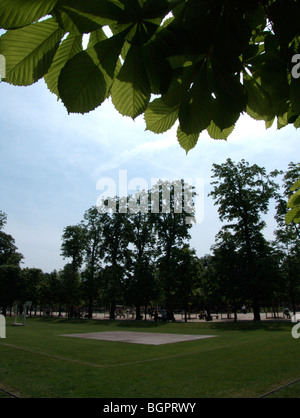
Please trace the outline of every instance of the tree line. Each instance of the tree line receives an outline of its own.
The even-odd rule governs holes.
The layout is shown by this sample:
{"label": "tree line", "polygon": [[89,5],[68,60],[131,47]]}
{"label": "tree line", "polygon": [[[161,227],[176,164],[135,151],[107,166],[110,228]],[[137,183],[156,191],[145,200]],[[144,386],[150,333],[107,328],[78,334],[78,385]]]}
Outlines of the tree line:
{"label": "tree line", "polygon": [[[210,318],[211,309],[226,309],[229,304],[236,317],[237,310],[243,303],[252,307],[255,321],[260,319],[260,308],[264,306],[275,307],[279,303],[289,304],[295,313],[300,300],[300,232],[296,218],[287,224],[288,203],[300,174],[300,164],[290,163],[285,173],[277,170],[269,173],[263,167],[243,161],[236,163],[229,159],[223,164],[213,164],[210,194],[218,207],[219,218],[224,224],[218,233],[210,254],[199,257],[189,243],[192,224],[187,221],[187,216],[193,216],[193,208],[186,204],[183,180],[169,185],[168,210],[162,210],[167,201],[160,183],[155,191],[158,198],[154,203],[150,196],[153,190],[143,191],[127,198],[114,197],[114,210],[107,199],[103,201],[104,211],[95,206],[87,210],[78,224],[64,227],[62,236],[61,255],[68,261],[62,270],[45,273],[39,268],[21,268],[23,256],[18,252],[13,238],[3,231],[7,215],[0,211],[0,305],[4,314],[14,301],[32,300],[32,307],[45,306],[50,310],[54,307],[59,311],[66,308],[70,317],[74,315],[73,307],[84,306],[88,317],[92,317],[94,307],[109,306],[110,319],[114,319],[117,305],[135,306],[136,319],[141,319],[141,307],[162,306],[171,311],[178,309],[186,312],[190,309],[206,309]],[[272,242],[266,240],[263,233],[266,223],[264,218],[272,201],[276,202],[275,217],[277,225]],[[140,211],[142,203],[147,210]],[[152,210],[155,203],[157,210]]]}

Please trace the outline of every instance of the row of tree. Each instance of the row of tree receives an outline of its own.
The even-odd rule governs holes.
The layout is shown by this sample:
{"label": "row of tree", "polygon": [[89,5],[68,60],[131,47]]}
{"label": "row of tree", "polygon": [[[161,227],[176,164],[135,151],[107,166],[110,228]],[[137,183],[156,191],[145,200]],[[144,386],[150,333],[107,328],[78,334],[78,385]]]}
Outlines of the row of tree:
{"label": "row of tree", "polygon": [[[104,201],[107,211],[94,207],[86,211],[80,224],[65,227],[62,238],[61,255],[69,261],[60,272],[44,273],[40,269],[19,268],[23,256],[17,252],[13,238],[2,231],[7,218],[1,211],[0,250],[0,304],[4,311],[16,300],[32,300],[34,306],[41,305],[61,309],[66,306],[71,316],[73,306],[86,306],[90,318],[95,306],[110,306],[110,318],[114,319],[117,304],[135,306],[137,319],[141,319],[140,308],[153,304],[163,306],[168,310],[181,309],[187,312],[190,307],[205,308],[210,316],[210,309],[216,305],[221,309],[229,304],[236,314],[237,307],[245,303],[252,305],[255,320],[260,320],[260,306],[275,306],[279,302],[290,303],[295,311],[300,300],[300,239],[299,228],[296,222],[286,223],[287,203],[291,194],[290,188],[300,176],[300,166],[291,162],[287,171],[267,173],[264,168],[243,161],[236,163],[229,159],[222,165],[213,164],[212,196],[224,225],[217,235],[211,254],[200,258],[196,256],[196,251],[189,246],[191,224],[185,218],[194,214],[186,202],[186,189],[182,180],[170,185],[167,201],[170,210],[162,210],[166,205],[165,189],[160,185],[155,186],[157,200],[151,199],[155,190],[140,192],[126,199],[115,198],[113,211],[111,201]],[[268,211],[272,199],[276,200],[276,215],[277,226],[274,242],[268,242],[263,235],[265,224],[263,217]],[[276,180],[279,175],[283,176],[282,185],[278,184]],[[143,203],[144,210],[137,210]]]}

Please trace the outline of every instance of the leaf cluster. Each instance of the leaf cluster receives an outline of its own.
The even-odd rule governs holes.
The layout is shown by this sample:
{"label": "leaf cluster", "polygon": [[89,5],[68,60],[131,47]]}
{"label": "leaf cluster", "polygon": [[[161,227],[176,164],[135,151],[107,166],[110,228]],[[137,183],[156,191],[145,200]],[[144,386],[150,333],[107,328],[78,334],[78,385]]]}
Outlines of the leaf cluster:
{"label": "leaf cluster", "polygon": [[[159,0],[25,0],[0,0],[0,27],[7,31],[0,38],[0,52],[6,59],[6,82],[16,85],[29,85],[44,77],[50,91],[60,98],[69,112],[85,113],[97,108],[110,96],[116,109],[123,115],[134,118],[144,113],[146,128],[156,133],[165,132],[178,122],[177,135],[179,143],[187,152],[196,145],[200,133],[206,130],[213,139],[227,139],[241,114],[248,113],[253,119],[265,121],[266,127],[270,127],[276,118],[278,128],[291,124],[298,128],[300,123],[300,80],[292,77],[292,57],[299,51],[300,33],[298,20],[300,5],[296,0]],[[83,47],[83,38],[89,35],[87,47]]]}
{"label": "leaf cluster", "polygon": [[287,204],[287,208],[290,209],[286,214],[285,218],[287,225],[291,224],[293,221],[296,225],[300,223],[300,177],[292,186],[289,190],[294,193],[290,196],[290,197]]}

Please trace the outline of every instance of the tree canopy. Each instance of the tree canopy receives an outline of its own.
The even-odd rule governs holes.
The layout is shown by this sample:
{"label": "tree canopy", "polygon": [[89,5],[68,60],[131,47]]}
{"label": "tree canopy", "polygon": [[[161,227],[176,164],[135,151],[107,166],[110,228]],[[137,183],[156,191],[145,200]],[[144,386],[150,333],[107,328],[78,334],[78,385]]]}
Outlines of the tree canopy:
{"label": "tree canopy", "polygon": [[[39,268],[22,268],[19,264],[23,256],[17,253],[13,238],[0,230],[0,305],[5,313],[15,300],[24,301],[31,299],[35,312],[67,311],[69,316],[79,316],[79,306],[91,318],[95,308],[108,307],[113,320],[120,306],[134,307],[136,319],[140,319],[143,307],[154,306],[165,307],[167,311],[184,310],[186,319],[190,309],[206,309],[208,319],[212,310],[229,313],[229,308],[236,315],[238,309],[245,304],[252,307],[255,321],[260,319],[259,307],[272,307],[275,316],[279,305],[292,307],[294,314],[298,308],[300,291],[300,242],[299,227],[295,219],[287,225],[284,219],[289,212],[288,203],[300,173],[300,165],[291,161],[286,172],[267,172],[265,168],[242,161],[236,163],[228,158],[222,165],[214,164],[212,171],[212,196],[217,206],[220,219],[224,224],[211,248],[212,254],[199,258],[189,244],[191,224],[187,219],[187,214],[194,215],[186,203],[185,188],[165,182],[169,189],[169,197],[162,181],[150,191],[122,198],[115,197],[117,211],[104,211],[101,205],[87,210],[78,224],[65,227],[62,234],[61,255],[69,261],[62,270],[44,274]],[[276,199],[276,219],[278,226],[274,233],[275,241],[269,243],[262,233],[266,223],[263,217],[269,210],[269,204]],[[0,229],[5,227],[7,216],[0,209]],[[277,175],[283,176],[281,185],[276,183]],[[145,194],[148,205],[141,199]]]}
{"label": "tree canopy", "polygon": [[[144,114],[146,129],[156,133],[166,132],[178,121],[177,137],[180,144],[187,152],[196,145],[200,133],[206,130],[213,139],[227,139],[241,115],[246,113],[256,120],[264,120],[268,129],[276,121],[278,129],[292,123],[297,129],[300,124],[300,81],[298,71],[300,32],[299,21],[300,3],[296,0],[129,0],[0,0],[0,27],[7,31],[0,37],[0,54],[6,58],[6,82],[16,85],[29,85],[44,77],[48,87],[64,104],[68,112],[85,113],[95,109],[110,97],[116,109],[123,115],[133,118]],[[87,46],[82,41],[89,34]]]}
{"label": "tree canopy", "polygon": [[231,269],[231,277],[235,277],[235,271],[244,278],[243,287],[248,287],[248,293],[252,296],[255,319],[259,319],[259,300],[265,292],[265,288],[269,286],[267,273],[273,270],[269,262],[271,250],[262,233],[265,223],[261,217],[268,212],[269,202],[271,198],[277,197],[278,186],[273,179],[278,173],[277,171],[268,174],[265,169],[255,164],[251,166],[243,160],[236,164],[230,158],[223,165],[213,164],[213,178],[217,179],[212,182],[213,188],[211,194],[219,206],[218,210],[221,221],[230,221],[222,229],[218,237],[221,241],[215,248],[220,255],[225,250],[233,255],[238,250],[240,254],[238,263],[233,259],[229,261],[229,256],[227,262]]}
{"label": "tree canopy", "polygon": [[[300,224],[300,178],[296,180],[296,181],[290,188],[290,192],[294,192],[290,197],[287,206],[288,209],[290,209],[286,214],[285,220],[288,225],[292,223],[296,228],[297,228],[296,224]],[[298,166],[300,167],[300,163]],[[299,232],[298,230],[298,234],[299,236]],[[298,170],[299,172],[299,167]]]}

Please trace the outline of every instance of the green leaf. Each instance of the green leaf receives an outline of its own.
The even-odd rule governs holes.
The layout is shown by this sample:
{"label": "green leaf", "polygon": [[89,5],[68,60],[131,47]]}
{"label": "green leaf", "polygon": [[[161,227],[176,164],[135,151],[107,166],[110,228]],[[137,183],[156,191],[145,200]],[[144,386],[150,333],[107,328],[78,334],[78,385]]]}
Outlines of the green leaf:
{"label": "green leaf", "polygon": [[148,106],[145,112],[145,118],[147,129],[155,133],[162,133],[168,130],[173,126],[177,119],[178,115],[178,106],[172,107],[174,108],[169,107],[163,102],[161,98],[159,98],[152,101]]}
{"label": "green leaf", "polygon": [[232,108],[228,105],[228,101],[224,101],[224,98],[217,97],[213,102],[212,104],[213,108],[212,115],[213,113],[212,120],[214,121],[215,125],[219,127],[221,130],[226,130],[224,129],[230,128],[235,125],[240,116],[240,112]]}
{"label": "green leaf", "polygon": [[258,27],[261,27],[261,29],[264,29],[266,25],[266,14],[264,9],[262,5],[260,4],[258,4],[256,9],[253,12],[250,17],[249,22],[252,30],[257,30]]}
{"label": "green leaf", "polygon": [[300,190],[299,190],[291,196],[288,202],[287,206],[288,208],[292,208],[298,206],[300,206]]}
{"label": "green leaf", "polygon": [[143,60],[142,46],[132,45],[127,54],[123,65],[112,85],[111,93],[112,101],[116,109],[123,115],[135,118],[146,110],[150,97],[150,87]]}
{"label": "green leaf", "polygon": [[205,69],[201,69],[189,92],[185,96],[179,109],[179,119],[181,128],[187,135],[194,134],[198,134],[209,126],[213,116],[212,107],[213,99],[208,88],[208,86]]}
{"label": "green leaf", "polygon": [[69,60],[62,70],[58,80],[58,88],[60,96],[69,113],[86,113],[96,108],[105,100],[109,86],[107,85],[107,81],[99,65],[97,65],[97,55],[93,48],[78,53],[70,60]]}
{"label": "green leaf", "polygon": [[127,39],[131,44],[142,45],[147,43],[151,38],[159,27],[157,24],[147,21],[142,21],[134,25],[131,25],[131,30],[129,35]]}
{"label": "green leaf", "polygon": [[275,115],[272,109],[272,102],[270,97],[268,93],[259,83],[256,79],[252,77],[245,73],[244,76],[244,85],[246,89],[248,96],[248,100],[246,110],[249,115],[253,118],[257,120],[262,120],[269,121],[273,119]]}
{"label": "green leaf", "polygon": [[215,93],[215,98],[212,103],[213,109],[212,119],[217,126],[222,130],[229,128],[235,124],[242,112],[246,110],[247,96],[245,88],[240,82],[237,76],[234,75],[225,70],[223,71],[219,66],[214,64],[213,67],[213,71],[209,73],[209,79],[211,86],[211,91]]}
{"label": "green leaf", "polygon": [[276,71],[272,71],[272,69],[268,70],[270,71],[260,70],[256,72],[256,76],[260,75],[259,76],[261,83],[261,85],[268,93],[272,102],[272,110],[275,115],[280,116],[284,115],[288,111],[289,91],[289,85],[286,78],[286,75],[283,76],[282,74]]}
{"label": "green leaf", "polygon": [[300,208],[299,206],[292,209],[286,213],[285,218],[286,224],[288,225],[293,222],[298,223],[300,223]]}
{"label": "green leaf", "polygon": [[125,31],[121,32],[94,45],[94,48],[96,52],[102,68],[104,69],[110,78],[114,77],[117,64],[122,48],[123,48],[128,30],[123,30]]}
{"label": "green leaf", "polygon": [[218,127],[214,122],[215,121],[211,121],[210,125],[208,126],[207,131],[211,138],[216,139],[222,140],[226,140],[231,133],[232,133],[234,129],[234,125],[228,128],[223,129],[223,130]]}
{"label": "green leaf", "polygon": [[0,5],[0,27],[4,29],[13,29],[25,26],[37,21],[42,17],[49,14],[53,9],[58,0],[1,0]]}
{"label": "green leaf", "polygon": [[64,66],[67,62],[71,58],[82,50],[82,35],[77,35],[69,34],[67,38],[62,42],[57,51],[51,66],[48,72],[45,76],[45,81],[50,91],[57,95],[59,98],[58,85],[58,79],[61,71]]}
{"label": "green leaf", "polygon": [[101,18],[97,18],[93,16],[90,16],[86,14],[82,14],[71,8],[67,8],[60,7],[53,12],[54,17],[61,27],[66,31],[74,34],[78,34],[89,33],[98,29],[102,26],[103,22]]}
{"label": "green leaf", "polygon": [[265,122],[266,129],[267,129],[271,128],[274,122],[275,118],[276,117],[272,117],[274,118],[266,121]]}
{"label": "green leaf", "polygon": [[158,17],[163,17],[170,11],[172,7],[169,3],[170,3],[169,0],[159,0],[161,1],[153,0],[138,0],[140,4],[142,7],[141,14],[142,12],[143,19],[154,19]]}
{"label": "green leaf", "polygon": [[182,130],[180,126],[179,126],[177,130],[177,138],[180,145],[186,152],[186,154],[192,149],[196,146],[199,136],[199,134],[192,134],[188,135],[184,132]]}
{"label": "green leaf", "polygon": [[91,1],[85,2],[81,0],[60,0],[59,5],[54,12],[56,18],[59,24],[67,31],[75,33],[89,33],[98,29],[102,26],[110,24],[117,21],[121,16],[122,10],[117,3],[113,0]]}
{"label": "green leaf", "polygon": [[219,100],[233,113],[240,113],[244,111],[246,107],[247,99],[247,95],[244,87],[241,83],[239,79],[236,75],[230,73],[216,65],[213,65],[213,76],[212,81],[214,88],[214,92]]}
{"label": "green leaf", "polygon": [[5,56],[6,62],[6,82],[16,85],[29,85],[35,82],[42,77],[49,69],[64,33],[52,17],[50,19],[40,22],[18,29],[12,31],[8,31],[0,37],[0,53]]}
{"label": "green leaf", "polygon": [[100,28],[96,30],[91,32],[89,37],[88,48],[94,47],[97,43],[107,39],[107,35],[105,33],[102,28]]}
{"label": "green leaf", "polygon": [[300,128],[300,116],[298,116],[294,123],[294,127],[297,129]]}
{"label": "green leaf", "polygon": [[300,177],[293,185],[290,189],[292,191],[294,191],[298,189],[299,187],[300,189]]}
{"label": "green leaf", "polygon": [[148,79],[151,87],[151,92],[154,94],[160,94],[166,92],[169,86],[172,73],[170,65],[162,52],[159,47],[159,43],[147,43],[143,48],[143,59],[147,74]]}
{"label": "green leaf", "polygon": [[175,71],[172,76],[172,78],[170,82],[169,87],[166,93],[162,95],[162,98],[166,105],[170,107],[177,106],[175,105],[179,106],[183,100],[189,87],[189,84],[185,82],[184,77],[181,73],[181,71],[175,70]]}
{"label": "green leaf", "polygon": [[286,213],[285,219],[288,226],[291,222],[300,223],[300,189],[296,190],[300,187],[300,179],[298,179],[292,186],[289,190],[293,191],[297,190],[289,199],[287,206],[287,207],[292,209]]}
{"label": "green leaf", "polygon": [[299,2],[292,0],[279,0],[273,2],[268,9],[268,16],[273,22],[273,29],[281,44],[288,45],[299,32]]}
{"label": "green leaf", "polygon": [[284,127],[289,123],[288,120],[288,112],[284,113],[286,114],[280,115],[278,117],[277,124],[277,128],[278,130],[282,128],[283,127]]}
{"label": "green leaf", "polygon": [[292,107],[295,113],[300,114],[300,78],[298,79],[296,79],[292,78],[290,86],[290,98]]}
{"label": "green leaf", "polygon": [[124,6],[124,12],[120,20],[123,23],[140,22],[143,20],[156,20],[165,16],[171,9],[168,0],[162,0],[158,1],[156,0],[119,0]]}

